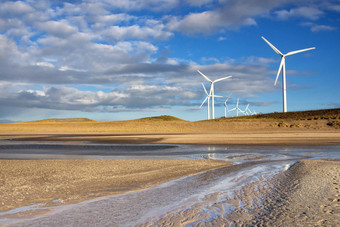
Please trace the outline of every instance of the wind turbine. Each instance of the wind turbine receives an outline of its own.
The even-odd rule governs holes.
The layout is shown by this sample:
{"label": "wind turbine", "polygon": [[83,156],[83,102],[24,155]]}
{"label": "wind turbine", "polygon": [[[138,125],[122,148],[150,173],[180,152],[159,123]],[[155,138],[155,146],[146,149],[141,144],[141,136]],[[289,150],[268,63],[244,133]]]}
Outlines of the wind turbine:
{"label": "wind turbine", "polygon": [[251,104],[248,104],[245,109],[244,111],[245,115],[251,115],[252,113],[249,108],[249,105]]}
{"label": "wind turbine", "polygon": [[236,116],[239,116],[238,112],[239,114],[239,111],[243,113],[244,115],[244,111],[242,111],[239,107],[239,99],[238,97],[236,107],[230,110],[229,112],[236,110]]}
{"label": "wind turbine", "polygon": [[[207,91],[203,83],[202,82],[202,86],[206,95],[206,97],[202,103],[200,107],[201,109],[202,107],[206,101],[208,101],[207,105],[208,104],[207,116],[208,114],[207,118],[209,121],[210,117],[210,99],[212,95],[211,94],[211,89],[209,93]],[[216,96],[215,94],[215,97],[223,97],[221,96]]]}
{"label": "wind turbine", "polygon": [[214,106],[214,96],[215,98],[214,91],[214,85],[215,83],[232,77],[233,76],[222,77],[224,78],[217,79],[213,81],[201,72],[198,70],[197,70],[205,79],[211,83],[210,91],[209,93],[211,94],[212,100],[212,119],[215,119]]}
{"label": "wind turbine", "polygon": [[283,112],[287,112],[287,107],[286,88],[286,74],[285,61],[285,57],[291,55],[303,52],[310,50],[315,49],[315,47],[304,49],[289,52],[286,54],[282,54],[278,49],[262,36],[262,38],[277,54],[281,55],[281,60],[277,75],[274,85],[275,86],[276,86],[278,78],[280,74],[280,73],[282,69],[282,80],[283,88],[282,86],[283,92]]}
{"label": "wind turbine", "polygon": [[231,96],[231,93],[227,98],[224,103],[225,109],[225,119],[227,116],[227,108],[229,113],[229,108],[227,107],[227,103]]}

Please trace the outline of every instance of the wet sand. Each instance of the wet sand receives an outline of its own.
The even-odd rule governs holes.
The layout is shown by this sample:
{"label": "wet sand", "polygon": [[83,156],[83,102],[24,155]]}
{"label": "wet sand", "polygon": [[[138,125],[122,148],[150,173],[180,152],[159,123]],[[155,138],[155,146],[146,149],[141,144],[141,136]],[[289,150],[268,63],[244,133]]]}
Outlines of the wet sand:
{"label": "wet sand", "polygon": [[312,160],[303,160],[294,165],[285,173],[273,180],[275,187],[271,193],[264,200],[264,209],[257,209],[258,213],[252,221],[248,224],[261,226],[265,225],[272,226],[340,226],[340,161]]}
{"label": "wet sand", "polygon": [[84,141],[89,142],[113,144],[143,144],[147,143],[162,144],[189,144],[238,145],[340,145],[340,130],[332,131],[309,130],[305,131],[283,130],[263,130],[259,131],[255,130],[248,130],[246,131],[237,131],[213,132],[203,133],[199,132],[191,133],[136,133],[132,134],[124,133],[72,133],[66,134],[62,133],[56,134],[55,133],[39,134],[34,133],[12,134],[0,135],[0,139],[19,141],[25,141],[66,142]]}
{"label": "wet sand", "polygon": [[242,189],[235,191],[233,196],[229,197],[217,192],[205,196],[202,201],[192,206],[187,207],[184,205],[173,211],[159,217],[159,219],[150,219],[144,223],[137,226],[184,226],[188,225],[199,226],[339,226],[340,222],[340,161],[312,160],[304,160],[296,163],[289,169],[270,180],[259,181],[246,185]]}
{"label": "wet sand", "polygon": [[182,177],[232,164],[230,162],[218,161],[192,160],[100,160],[0,160],[0,193],[1,197],[0,210],[1,211],[39,203],[47,203],[55,200],[59,200],[53,205],[63,205],[100,197],[140,190]]}

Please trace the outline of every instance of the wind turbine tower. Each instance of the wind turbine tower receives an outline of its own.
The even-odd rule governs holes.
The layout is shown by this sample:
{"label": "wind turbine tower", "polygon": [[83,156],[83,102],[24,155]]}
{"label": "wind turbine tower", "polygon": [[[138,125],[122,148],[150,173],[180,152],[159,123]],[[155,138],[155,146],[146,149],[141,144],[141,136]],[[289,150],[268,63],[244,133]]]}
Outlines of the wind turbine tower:
{"label": "wind turbine tower", "polygon": [[266,39],[262,36],[262,38],[277,54],[281,55],[281,60],[277,75],[274,85],[275,86],[276,86],[278,78],[280,74],[280,73],[282,69],[282,81],[283,99],[283,112],[287,112],[287,106],[286,87],[287,89],[286,80],[286,74],[285,61],[285,57],[291,55],[303,52],[310,50],[315,49],[315,47],[299,50],[289,52],[286,54],[284,54],[281,52],[273,45]]}
{"label": "wind turbine tower", "polygon": [[214,91],[214,85],[215,83],[232,77],[233,76],[222,77],[224,78],[217,79],[213,81],[208,77],[198,70],[196,71],[201,74],[205,79],[211,83],[210,91],[209,93],[211,94],[212,102],[212,119],[215,119],[214,106],[214,96],[215,98]]}

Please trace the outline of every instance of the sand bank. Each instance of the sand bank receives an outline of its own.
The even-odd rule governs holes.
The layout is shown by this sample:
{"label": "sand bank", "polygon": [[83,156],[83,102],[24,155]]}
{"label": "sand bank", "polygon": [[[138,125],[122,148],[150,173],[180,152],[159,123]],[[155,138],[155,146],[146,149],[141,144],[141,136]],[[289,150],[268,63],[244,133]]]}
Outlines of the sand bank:
{"label": "sand bank", "polygon": [[106,196],[144,189],[153,186],[181,177],[217,168],[231,164],[232,163],[219,161],[163,160],[0,160],[0,191],[1,199],[0,210],[5,210],[40,203],[45,203],[55,200],[59,200],[56,205],[60,205],[70,203]]}
{"label": "sand bank", "polygon": [[283,130],[277,130],[273,131],[269,130],[263,130],[259,131],[255,130],[249,130],[247,131],[227,131],[223,132],[193,133],[138,133],[131,134],[123,133],[78,133],[72,133],[66,134],[62,133],[58,134],[37,134],[33,133],[17,134],[9,134],[0,136],[0,139],[6,140],[29,141],[54,141],[63,142],[88,141],[97,143],[118,144],[142,144],[146,143],[165,144],[200,144],[229,145],[340,145],[340,131],[318,131],[309,130],[305,131]]}

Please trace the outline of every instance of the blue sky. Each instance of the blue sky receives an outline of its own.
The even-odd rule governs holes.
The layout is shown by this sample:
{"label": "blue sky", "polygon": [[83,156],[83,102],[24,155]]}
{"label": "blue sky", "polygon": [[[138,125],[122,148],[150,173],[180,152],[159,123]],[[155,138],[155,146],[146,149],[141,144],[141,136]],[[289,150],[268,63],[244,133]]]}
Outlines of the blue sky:
{"label": "blue sky", "polygon": [[[265,113],[282,111],[281,77],[278,86],[273,85],[281,58],[260,37],[265,37],[283,53],[316,46],[314,50],[286,57],[288,111],[334,108],[340,108],[339,74],[340,46],[340,0],[304,0],[300,1],[284,0],[273,1],[267,0],[147,0],[59,1],[29,0],[24,1],[0,1],[0,122],[34,120],[48,118],[86,117],[98,120],[122,120],[161,115],[171,115],[192,121],[206,119],[207,107],[198,108],[205,97],[201,84],[209,85],[196,71],[201,71],[213,79],[231,75],[233,79],[217,82],[214,93],[225,97],[232,93],[229,108],[233,108],[239,97],[241,110],[248,104],[253,111]],[[215,106],[216,117],[224,116],[223,98],[217,98]]]}

